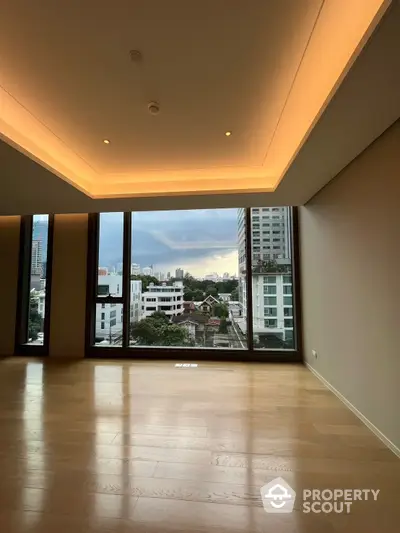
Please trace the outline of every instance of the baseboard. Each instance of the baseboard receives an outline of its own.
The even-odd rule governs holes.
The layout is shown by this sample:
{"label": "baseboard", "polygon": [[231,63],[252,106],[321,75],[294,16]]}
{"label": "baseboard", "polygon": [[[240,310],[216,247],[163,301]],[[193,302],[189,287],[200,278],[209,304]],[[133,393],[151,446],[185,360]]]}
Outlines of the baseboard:
{"label": "baseboard", "polygon": [[309,363],[305,362],[307,367],[320,381],[342,401],[367,427],[390,449],[396,456],[400,458],[400,448],[398,447],[389,439],[367,418],[328,381],[312,367]]}

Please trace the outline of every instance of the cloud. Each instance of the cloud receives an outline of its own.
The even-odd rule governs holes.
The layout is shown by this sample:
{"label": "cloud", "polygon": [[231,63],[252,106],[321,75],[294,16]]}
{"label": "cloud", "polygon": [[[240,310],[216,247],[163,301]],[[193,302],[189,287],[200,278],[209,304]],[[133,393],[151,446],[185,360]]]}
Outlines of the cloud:
{"label": "cloud", "polygon": [[[212,271],[222,272],[224,271],[233,272],[237,271],[237,209],[218,209],[212,210],[170,211],[160,212],[135,212],[132,216],[132,262],[138,263],[142,266],[154,265],[155,270],[173,270],[178,267],[190,268],[195,275],[200,275]],[[109,266],[122,260],[122,214],[102,214],[102,233],[100,251],[100,261],[102,265]]]}

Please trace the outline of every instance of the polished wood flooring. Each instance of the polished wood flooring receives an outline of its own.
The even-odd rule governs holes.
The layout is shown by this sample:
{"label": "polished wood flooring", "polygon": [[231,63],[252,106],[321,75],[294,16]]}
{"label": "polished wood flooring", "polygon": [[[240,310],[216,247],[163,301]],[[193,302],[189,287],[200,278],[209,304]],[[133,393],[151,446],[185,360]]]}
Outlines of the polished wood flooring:
{"label": "polished wood flooring", "polygon": [[[109,362],[87,361],[68,363],[15,358],[0,361],[0,533],[128,533],[182,532],[361,533],[400,533],[400,461],[330,392],[305,367],[286,365],[249,365],[229,363],[201,364],[196,368],[176,367],[174,362]],[[302,512],[301,493],[306,489],[365,488],[381,489],[377,502],[354,502],[350,514],[306,514]],[[278,476],[282,477],[298,492],[294,512],[290,514],[267,514],[261,504],[260,487]]]}

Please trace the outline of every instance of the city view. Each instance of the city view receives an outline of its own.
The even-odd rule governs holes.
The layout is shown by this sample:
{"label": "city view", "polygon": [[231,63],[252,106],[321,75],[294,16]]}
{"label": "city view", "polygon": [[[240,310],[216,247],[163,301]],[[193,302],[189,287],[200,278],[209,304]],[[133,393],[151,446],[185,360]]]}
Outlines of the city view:
{"label": "city view", "polygon": [[[290,209],[285,207],[251,208],[251,265],[246,264],[246,232],[245,209],[225,209],[132,213],[132,240],[129,277],[130,281],[129,308],[129,341],[131,346],[160,346],[244,349],[248,347],[247,284],[247,268],[251,269],[252,289],[252,326],[254,347],[261,349],[294,349],[294,335]],[[97,271],[97,296],[95,330],[95,345],[122,346],[123,330],[123,233],[124,213],[100,213],[99,260]],[[28,343],[43,345],[46,289],[48,215],[35,215],[33,219],[28,330]],[[107,302],[101,303],[101,298],[108,298]]]}
{"label": "city view", "polygon": [[[132,255],[130,263],[130,345],[135,346],[161,346],[200,347],[247,349],[247,339],[245,229],[245,209],[216,209],[167,212],[132,213]],[[289,349],[294,347],[292,300],[290,208],[253,208],[251,212],[253,313],[253,331],[255,348]],[[100,217],[98,284],[98,296],[121,298],[123,289],[123,213],[102,213]],[[122,345],[123,307],[121,303],[96,303],[96,345]]]}

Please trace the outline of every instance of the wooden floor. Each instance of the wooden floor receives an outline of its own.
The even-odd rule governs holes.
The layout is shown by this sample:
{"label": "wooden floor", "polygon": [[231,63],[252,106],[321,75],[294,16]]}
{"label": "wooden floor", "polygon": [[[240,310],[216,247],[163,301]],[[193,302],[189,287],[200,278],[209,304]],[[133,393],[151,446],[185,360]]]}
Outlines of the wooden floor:
{"label": "wooden floor", "polygon": [[[196,368],[176,368],[174,362],[107,362],[87,361],[64,364],[17,358],[0,361],[0,533],[180,532],[363,533],[398,533],[400,529],[400,461],[303,366],[247,365],[229,363],[201,364]],[[306,514],[302,512],[302,489],[373,488],[381,491],[377,502],[354,502],[350,514]],[[298,493],[294,510],[292,514],[267,514],[262,506],[260,487],[278,476],[283,477]]]}

